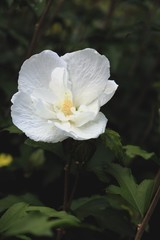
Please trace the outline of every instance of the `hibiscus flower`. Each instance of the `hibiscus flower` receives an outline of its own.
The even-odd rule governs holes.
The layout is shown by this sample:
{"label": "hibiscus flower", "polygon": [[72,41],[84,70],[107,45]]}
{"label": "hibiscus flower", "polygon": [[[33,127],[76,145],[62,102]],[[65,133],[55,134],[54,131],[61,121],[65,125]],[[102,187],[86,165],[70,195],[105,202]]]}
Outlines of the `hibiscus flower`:
{"label": "hibiscus flower", "polygon": [[18,87],[18,92],[13,95],[12,100],[11,115],[14,124],[26,134],[31,139],[35,141],[51,142],[53,143],[61,141],[69,137],[78,140],[84,140],[94,138],[96,138],[105,131],[107,120],[104,114],[100,111],[100,107],[107,103],[115,93],[118,85],[112,80],[107,80],[110,76],[110,65],[108,60],[105,56],[101,55],[94,49],[86,49],[64,54],[66,55],[60,57],[54,52],[50,50],[46,50],[38,54],[32,56],[24,62],[19,72]]}

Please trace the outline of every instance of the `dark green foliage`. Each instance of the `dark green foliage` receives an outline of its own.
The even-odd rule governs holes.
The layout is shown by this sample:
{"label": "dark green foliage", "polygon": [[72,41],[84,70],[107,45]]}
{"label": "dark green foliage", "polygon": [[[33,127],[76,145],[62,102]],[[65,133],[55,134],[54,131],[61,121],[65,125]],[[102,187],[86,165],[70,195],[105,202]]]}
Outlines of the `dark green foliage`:
{"label": "dark green foliage", "polygon": [[0,233],[5,236],[15,236],[28,234],[28,233],[39,236],[53,236],[52,228],[57,228],[61,226],[62,227],[69,225],[74,226],[78,226],[79,224],[79,220],[73,216],[61,211],[58,212],[53,209],[45,207],[30,206],[26,203],[22,202],[20,202],[11,206],[2,216],[0,220]]}
{"label": "dark green foliage", "polygon": [[137,184],[136,183],[130,169],[124,168],[117,164],[111,164],[108,169],[108,172],[115,177],[120,187],[112,185],[111,185],[107,188],[107,192],[114,194],[118,194],[119,195],[130,204],[133,209],[138,212],[139,217],[138,222],[140,222],[144,216],[147,210],[152,197],[154,182],[153,180],[146,179],[142,181],[139,185]]}

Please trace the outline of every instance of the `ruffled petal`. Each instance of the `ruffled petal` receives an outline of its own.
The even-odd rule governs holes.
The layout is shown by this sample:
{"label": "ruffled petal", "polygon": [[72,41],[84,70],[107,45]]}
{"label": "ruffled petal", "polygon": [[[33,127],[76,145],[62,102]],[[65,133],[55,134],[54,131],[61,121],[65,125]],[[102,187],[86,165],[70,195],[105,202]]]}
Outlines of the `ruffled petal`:
{"label": "ruffled petal", "polygon": [[[11,108],[11,114],[13,122],[17,127],[23,131],[26,135],[27,136],[35,141],[54,142],[52,143],[62,141],[67,138],[64,131],[55,127],[54,121],[48,120],[39,116],[36,112],[34,105],[30,97],[26,94],[22,92],[18,92],[20,93],[16,93],[13,99],[14,103]],[[43,110],[42,107],[41,105],[41,110]]]}
{"label": "ruffled petal", "polygon": [[118,87],[119,86],[115,83],[116,82],[112,80],[108,80],[106,87],[103,93],[100,97],[99,100],[100,106],[103,106],[105,104],[111,99],[115,92]]}
{"label": "ruffled petal", "polygon": [[66,61],[70,79],[72,84],[72,89],[74,100],[75,106],[78,107],[82,104],[86,105],[90,103],[100,96],[99,95],[104,91],[107,83],[107,81],[110,75],[110,70],[109,72],[110,65],[108,59],[104,56],[99,54],[96,50],[92,49],[83,49],[85,50],[75,51],[77,52],[68,53],[61,57],[64,61]]}
{"label": "ruffled petal", "polygon": [[105,116],[100,111],[94,120],[87,123],[81,127],[75,127],[74,125],[67,123],[55,123],[56,126],[62,130],[65,131],[68,136],[76,140],[85,140],[99,137],[100,134],[104,133],[107,122],[107,120]]}
{"label": "ruffled petal", "polygon": [[98,101],[95,101],[90,104],[86,106],[85,105],[81,105],[77,112],[74,113],[76,114],[74,114],[72,119],[71,120],[74,124],[76,127],[80,127],[87,123],[88,122],[94,120],[99,111],[99,105]]}
{"label": "ruffled petal", "polygon": [[18,79],[19,86],[19,90],[20,90],[27,93],[32,93],[33,90],[39,88],[48,88],[49,84],[51,80],[51,75],[54,69],[58,67],[65,67],[66,63],[54,52],[50,50],[46,50],[38,54],[36,54],[31,57],[24,62],[19,73],[19,81]]}

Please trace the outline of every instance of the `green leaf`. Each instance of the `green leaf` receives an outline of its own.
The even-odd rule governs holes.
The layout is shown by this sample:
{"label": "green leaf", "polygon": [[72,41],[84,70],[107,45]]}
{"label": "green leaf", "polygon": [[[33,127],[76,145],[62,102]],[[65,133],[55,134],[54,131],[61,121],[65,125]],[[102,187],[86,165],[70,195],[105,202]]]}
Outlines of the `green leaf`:
{"label": "green leaf", "polygon": [[[96,213],[98,209],[100,210],[104,210],[108,205],[109,207],[108,201],[107,203],[107,198],[104,196],[95,195],[95,196],[81,198],[72,202],[71,208],[73,212],[75,212],[79,219],[83,220],[86,217],[90,215],[93,215],[96,210]],[[96,209],[95,207],[96,205]]]}
{"label": "green leaf", "polygon": [[22,134],[24,133],[18,128],[14,125],[10,125],[12,126],[7,127],[1,130],[4,131],[8,131],[9,133]]}
{"label": "green leaf", "polygon": [[139,203],[143,213],[143,215],[145,214],[148,208],[151,201],[152,195],[153,197],[154,187],[154,180],[148,179],[143,180],[138,186],[137,191],[137,198],[139,201]]}
{"label": "green leaf", "polygon": [[122,236],[130,236],[132,233],[131,225],[129,221],[129,218],[124,218],[125,214],[127,213],[121,210],[113,209],[108,202],[107,196],[102,196],[96,195],[86,198],[81,198],[73,201],[71,208],[75,215],[82,220],[84,220],[89,216],[90,216],[94,217],[96,225],[102,230],[107,229],[109,229],[115,232],[120,234]]}
{"label": "green leaf", "polygon": [[135,180],[130,170],[131,169],[125,168],[117,164],[111,164],[110,168],[108,170],[109,173],[114,176],[119,184],[120,187],[116,186],[111,186],[107,188],[107,192],[120,195],[139,213],[141,219],[142,219],[148,207],[152,197],[154,181],[152,180],[147,179],[143,181],[138,185],[135,181]]}
{"label": "green leaf", "polygon": [[33,240],[29,237],[24,235],[17,235],[17,238],[21,240]]}
{"label": "green leaf", "polygon": [[110,149],[114,154],[116,158],[121,159],[123,160],[125,157],[124,151],[121,141],[120,135],[116,132],[110,129],[106,129],[105,133],[101,136],[103,141],[104,142],[106,147]]}
{"label": "green leaf", "polygon": [[95,152],[93,156],[87,164],[86,169],[91,172],[94,172],[99,179],[99,180],[103,182],[107,182],[109,181],[109,177],[106,172],[106,170],[108,167],[108,166],[113,159],[113,155],[111,151],[106,148],[103,144],[99,143],[97,146],[96,152]]}
{"label": "green leaf", "polygon": [[124,211],[116,210],[112,208],[107,208],[104,210],[102,210],[94,214],[94,217],[98,225],[103,229],[108,229],[119,234],[122,238],[125,237],[133,237],[134,232],[129,219],[127,215]]}
{"label": "green leaf", "polygon": [[19,202],[23,202],[34,205],[41,205],[39,206],[43,205],[41,201],[34,195],[29,193],[25,193],[27,194],[16,196],[18,195],[9,195],[6,197],[2,199],[0,199],[0,212],[2,212],[13,205],[14,204]]}
{"label": "green leaf", "polygon": [[64,227],[71,226],[79,226],[79,220],[75,217],[66,213],[67,212],[61,211],[59,212],[53,209],[47,207],[39,206],[29,206],[29,204],[22,202],[21,203],[17,203],[13,205],[4,213],[0,219],[0,233],[4,235],[5,236],[18,236],[20,235],[25,236],[25,234],[32,234],[38,236],[53,236],[53,233],[52,228]]}
{"label": "green leaf", "polygon": [[21,220],[20,218],[16,220],[15,221],[13,224],[5,233],[6,236],[16,236],[16,235],[29,233],[38,236],[52,236],[52,222],[49,222],[47,218],[44,216],[40,215],[36,213],[26,214]]}
{"label": "green leaf", "polygon": [[152,153],[148,153],[148,152],[142,149],[138,146],[132,145],[127,145],[122,147],[126,150],[125,151],[127,156],[131,158],[133,158],[137,156],[139,156],[147,160],[153,157],[154,155],[153,151]]}
{"label": "green leaf", "polygon": [[27,210],[28,204],[26,203],[17,203],[13,205],[2,215],[2,217],[0,219],[0,232],[2,233],[8,230],[14,223],[17,219],[20,219],[24,217],[25,215],[25,211]]}
{"label": "green leaf", "polygon": [[32,140],[28,138],[25,142],[25,144],[26,144],[32,147],[39,148],[43,148],[41,149],[46,150],[54,153],[59,157],[62,159],[64,158],[63,150],[62,145],[62,143],[53,143],[37,142]]}

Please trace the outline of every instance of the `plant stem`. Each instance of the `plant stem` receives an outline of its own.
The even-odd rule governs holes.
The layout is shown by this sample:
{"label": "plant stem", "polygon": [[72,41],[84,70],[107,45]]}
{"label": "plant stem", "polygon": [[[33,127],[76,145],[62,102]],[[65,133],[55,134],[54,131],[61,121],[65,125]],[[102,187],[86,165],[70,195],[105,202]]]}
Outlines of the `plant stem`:
{"label": "plant stem", "polygon": [[53,1],[54,0],[48,0],[48,1],[44,10],[38,22],[36,23],[34,33],[32,38],[31,43],[28,50],[27,57],[28,59],[32,54],[33,50],[37,42],[37,40],[39,36],[40,30],[43,24],[45,18],[50,8]]}
{"label": "plant stem", "polygon": [[[64,194],[63,205],[63,209],[64,211],[68,211],[72,202],[77,186],[78,181],[79,179],[80,171],[79,164],[78,166],[77,173],[76,175],[74,184],[71,192],[70,197],[68,197],[69,180],[69,175],[70,171],[71,161],[70,161],[65,165],[64,169],[65,173],[64,180]],[[59,228],[58,230],[57,228],[57,235],[56,240],[61,240],[64,234],[65,233],[63,228]]]}
{"label": "plant stem", "polygon": [[152,201],[150,206],[142,222],[139,226],[135,237],[135,240],[140,240],[144,232],[146,226],[149,221],[154,210],[157,204],[160,197],[160,169],[159,171],[156,178],[156,186],[158,186],[157,190]]}
{"label": "plant stem", "polygon": [[59,228],[58,227],[57,232],[56,240],[61,240],[64,234],[64,230],[61,228]]}
{"label": "plant stem", "polygon": [[74,184],[72,190],[71,194],[68,201],[67,208],[69,209],[73,199],[74,195],[76,191],[77,186],[79,178],[80,172],[79,166],[78,165],[77,174],[76,175]]}
{"label": "plant stem", "polygon": [[66,211],[67,211],[68,199],[68,195],[69,181],[69,177],[70,163],[68,163],[65,165],[64,172],[65,170],[64,183],[64,193],[63,206],[63,210]]}
{"label": "plant stem", "polygon": [[[64,168],[64,191],[63,206],[63,210],[66,211],[68,210],[68,197],[69,181],[69,177],[71,162],[71,160],[69,160],[66,164]],[[64,230],[63,228],[59,228],[58,227],[57,232],[56,240],[61,240],[64,234]]]}

